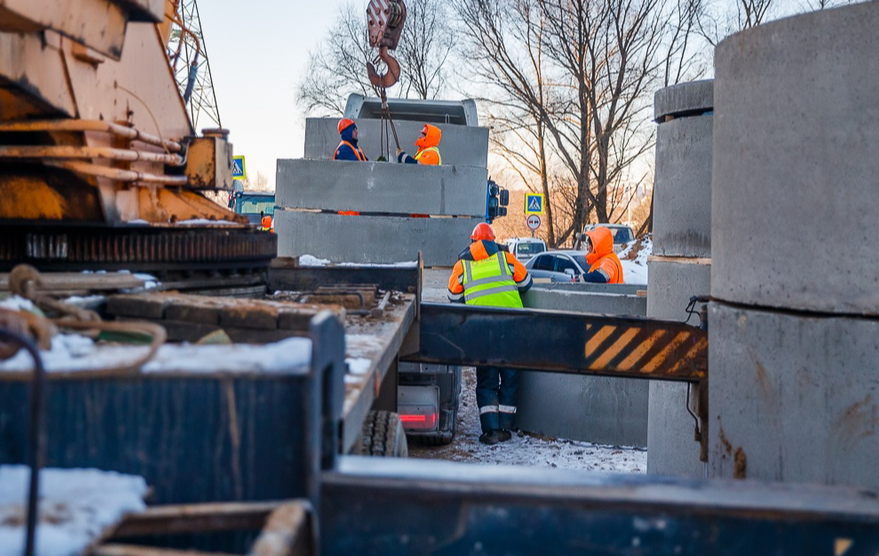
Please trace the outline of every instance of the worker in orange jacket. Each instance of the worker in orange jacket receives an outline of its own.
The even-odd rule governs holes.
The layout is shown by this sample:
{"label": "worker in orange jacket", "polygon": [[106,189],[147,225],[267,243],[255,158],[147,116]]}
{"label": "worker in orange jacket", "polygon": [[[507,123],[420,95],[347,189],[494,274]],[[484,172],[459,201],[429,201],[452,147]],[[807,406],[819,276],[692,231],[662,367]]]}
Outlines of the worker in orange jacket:
{"label": "worker in orange jacket", "polygon": [[334,160],[367,161],[369,160],[358,145],[359,136],[356,124],[352,119],[344,118],[338,122],[337,127],[341,140],[333,156]]}
{"label": "worker in orange jacket", "polygon": [[587,273],[583,274],[581,279],[585,282],[619,284],[624,283],[624,274],[622,265],[613,248],[613,236],[610,230],[604,227],[598,227],[586,233],[586,239],[585,250],[587,251],[586,262],[591,265]]}
{"label": "worker in orange jacket", "polygon": [[[523,307],[520,295],[531,287],[532,279],[526,268],[511,253],[501,250],[495,240],[494,232],[488,224],[479,222],[472,232],[470,246],[460,254],[448,282],[448,296],[450,301],[482,306],[519,308]],[[480,442],[491,445],[510,439],[516,413],[519,383],[519,371],[494,367],[477,367],[476,401],[479,408],[482,434],[479,438]]]}
{"label": "worker in orange jacket", "polygon": [[399,147],[397,150],[397,158],[399,163],[415,163],[425,165],[442,165],[442,158],[439,149],[442,133],[439,128],[430,124],[425,124],[419,137],[415,142],[418,149],[414,157],[409,155]]}

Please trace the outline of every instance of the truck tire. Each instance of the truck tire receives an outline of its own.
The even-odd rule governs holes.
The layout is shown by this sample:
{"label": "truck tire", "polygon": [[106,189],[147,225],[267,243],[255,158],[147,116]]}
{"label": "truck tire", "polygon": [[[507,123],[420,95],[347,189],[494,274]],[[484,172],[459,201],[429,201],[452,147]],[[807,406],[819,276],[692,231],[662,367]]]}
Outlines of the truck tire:
{"label": "truck tire", "polygon": [[361,454],[380,457],[408,457],[408,447],[405,433],[397,413],[388,411],[370,411],[363,425],[362,432],[362,445]]}

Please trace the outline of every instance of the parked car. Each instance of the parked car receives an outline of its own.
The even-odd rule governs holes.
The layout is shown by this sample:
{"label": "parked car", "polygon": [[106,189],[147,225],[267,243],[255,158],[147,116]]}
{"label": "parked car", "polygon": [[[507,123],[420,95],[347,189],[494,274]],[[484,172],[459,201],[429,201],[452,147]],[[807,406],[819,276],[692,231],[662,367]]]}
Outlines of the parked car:
{"label": "parked car", "polygon": [[604,227],[609,229],[613,235],[614,239],[614,252],[619,253],[625,245],[635,239],[635,234],[632,228],[623,224],[611,224],[603,223],[601,224],[587,224],[584,228],[583,232],[584,236],[578,239],[585,240],[585,232],[593,230],[598,227]]}
{"label": "parked car", "polygon": [[549,278],[555,282],[564,282],[579,281],[581,275],[585,273],[589,267],[586,261],[586,252],[574,250],[560,250],[556,251],[548,251],[538,254],[524,264],[534,278]]}
{"label": "parked car", "polygon": [[521,238],[512,238],[507,240],[505,244],[511,254],[512,254],[521,262],[525,263],[537,254],[547,250],[546,244],[543,240],[538,238],[523,237]]}

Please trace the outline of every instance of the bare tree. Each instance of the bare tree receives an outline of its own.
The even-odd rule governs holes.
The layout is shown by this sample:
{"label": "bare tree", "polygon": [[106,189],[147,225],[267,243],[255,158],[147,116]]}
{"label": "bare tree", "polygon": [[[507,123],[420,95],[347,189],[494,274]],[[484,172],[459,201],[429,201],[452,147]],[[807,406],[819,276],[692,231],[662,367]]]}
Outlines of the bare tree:
{"label": "bare tree", "polygon": [[404,96],[423,99],[436,98],[443,93],[447,82],[449,69],[446,63],[454,50],[456,39],[453,27],[450,21],[451,15],[444,2],[437,0],[407,0],[406,4],[408,13],[400,43],[397,50],[397,59],[401,64],[402,70],[407,77],[403,82]]}
{"label": "bare tree", "polygon": [[461,58],[468,60],[472,82],[484,95],[476,100],[487,101],[489,118],[492,126],[492,147],[506,158],[511,168],[531,191],[539,191],[545,195],[548,236],[547,241],[552,247],[557,245],[556,229],[548,166],[547,124],[553,106],[543,56],[542,24],[539,10],[534,0],[517,0],[503,5],[487,0],[460,0],[454,4],[462,25],[464,53]]}
{"label": "bare tree", "polygon": [[[348,3],[340,8],[332,27],[317,49],[310,53],[307,72],[296,87],[296,99],[306,112],[342,113],[349,94],[377,95],[378,93],[367,78],[366,63],[372,61],[377,52],[369,46],[365,10],[361,4]],[[454,45],[454,36],[442,0],[407,0],[407,17],[398,47],[392,54],[401,64],[402,74],[394,94],[403,97],[434,98],[443,91],[447,78],[447,64]]]}
{"label": "bare tree", "polygon": [[699,23],[700,33],[712,48],[724,38],[729,35],[758,25],[767,21],[774,15],[779,2],[775,0],[735,0],[731,2],[727,0],[715,0],[715,2],[701,6],[701,12],[699,16]]}

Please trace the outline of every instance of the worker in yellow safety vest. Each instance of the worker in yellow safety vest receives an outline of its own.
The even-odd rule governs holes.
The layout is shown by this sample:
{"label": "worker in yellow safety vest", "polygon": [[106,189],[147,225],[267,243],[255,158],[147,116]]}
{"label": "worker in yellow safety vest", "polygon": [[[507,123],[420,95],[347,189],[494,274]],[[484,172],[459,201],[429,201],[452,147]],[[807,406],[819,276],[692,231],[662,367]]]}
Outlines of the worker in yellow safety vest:
{"label": "worker in yellow safety vest", "polygon": [[[448,296],[450,301],[482,306],[522,308],[521,294],[531,287],[532,279],[526,268],[511,253],[501,250],[496,242],[493,230],[487,223],[478,223],[472,232],[470,246],[460,254],[448,282]],[[477,367],[476,399],[480,414],[480,423],[483,434],[479,438],[480,442],[491,445],[511,438],[516,413],[519,383],[519,371],[494,367]]]}

